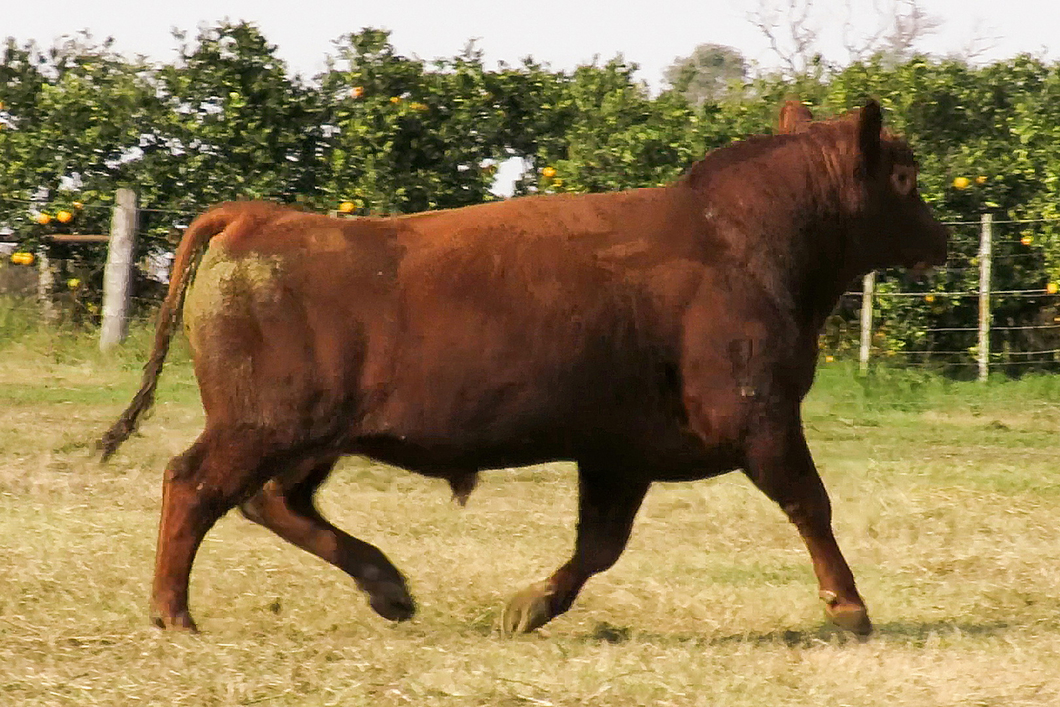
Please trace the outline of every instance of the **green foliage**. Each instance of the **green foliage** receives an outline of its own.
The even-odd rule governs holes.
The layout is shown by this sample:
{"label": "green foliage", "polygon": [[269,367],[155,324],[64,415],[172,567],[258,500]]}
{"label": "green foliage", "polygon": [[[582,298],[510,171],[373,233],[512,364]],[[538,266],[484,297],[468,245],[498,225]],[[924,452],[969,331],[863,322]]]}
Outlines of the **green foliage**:
{"label": "green foliage", "polygon": [[[45,53],[32,43],[20,47],[9,39],[0,66],[0,101],[3,105],[0,134],[0,197],[3,201],[0,225],[15,232],[25,244],[34,245],[43,234],[76,228],[84,232],[104,232],[109,215],[106,210],[78,208],[76,203],[109,203],[116,187],[140,183],[141,171],[135,163],[140,137],[155,128],[160,111],[153,89],[144,77],[146,66],[138,60],[129,61],[111,51],[109,41],[97,45],[87,34],[67,39]],[[45,226],[36,221],[43,214],[52,219],[63,209],[73,216],[65,227],[55,219]]]}
{"label": "green foliage", "polygon": [[[930,284],[916,283],[900,272],[880,274],[880,291],[923,292],[924,297],[881,297],[876,348],[925,361],[945,361],[974,352],[974,333],[952,331],[974,325],[977,303],[971,294],[977,287],[978,220],[985,211],[996,215],[993,288],[1001,291],[1041,287],[1042,296],[1000,298],[994,314],[1001,325],[1027,327],[1051,324],[1060,313],[1044,286],[1060,277],[1060,67],[1026,55],[984,66],[918,56],[900,62],[882,55],[836,70],[817,64],[795,77],[762,75],[741,82],[740,58],[700,52],[674,66],[671,88],[655,95],[635,77],[636,67],[620,58],[558,72],[529,59],[489,70],[474,44],[455,56],[428,62],[398,54],[384,30],[367,29],[338,38],[326,72],[309,82],[292,76],[262,33],[253,24],[224,22],[180,41],[177,60],[160,66],[121,56],[84,34],[47,49],[8,40],[0,57],[0,231],[31,249],[48,233],[105,233],[115,188],[134,186],[142,199],[141,254],[162,250],[195,213],[222,199],[267,198],[327,211],[349,201],[355,213],[403,213],[489,201],[497,163],[512,156],[524,159],[529,169],[516,184],[515,192],[596,192],[666,184],[707,151],[747,135],[771,131],[780,102],[797,95],[823,117],[840,114],[875,96],[886,106],[888,127],[911,140],[920,158],[922,192],[944,220],[956,221],[950,267]],[[996,330],[993,349],[1013,351],[1060,348],[1060,338],[1044,329]],[[845,302],[830,322],[823,342],[836,356],[851,352],[857,302]],[[87,292],[97,285],[103,249],[78,249]],[[726,91],[690,92],[696,81],[717,86],[727,68]]]}
{"label": "green foliage", "polygon": [[[829,79],[821,105],[835,111],[853,107],[869,95],[879,98],[888,110],[888,121],[894,130],[908,137],[920,159],[922,192],[943,219],[957,222],[951,242],[950,267],[930,287],[914,282],[900,273],[885,273],[883,287],[908,291],[974,293],[978,288],[979,217],[984,213],[994,213],[992,287],[996,292],[1042,288],[1060,276],[1058,226],[1060,139],[1060,66],[1023,56],[979,68],[956,60],[935,61],[920,56],[892,66],[881,57],[849,67]],[[975,332],[927,332],[928,328],[947,329],[975,327],[978,306],[973,294],[950,296],[938,294],[926,298],[880,299],[885,330],[880,350],[975,351]],[[994,307],[994,322],[1001,326],[1028,327],[1052,324],[1055,311],[1054,297],[1041,296],[997,297]],[[1060,348],[1060,340],[1050,329],[995,330],[991,350],[1014,352]],[[954,361],[954,354],[945,354],[927,359]],[[1026,234],[1034,239],[1030,247],[1020,242]],[[1034,223],[1010,223],[1031,218]]]}
{"label": "green foliage", "polygon": [[202,204],[237,198],[262,198],[292,200],[296,193],[313,190],[316,180],[313,159],[321,131],[315,94],[289,75],[286,65],[275,55],[275,49],[253,25],[224,23],[215,28],[202,30],[193,44],[182,43],[176,64],[162,66],[155,76],[166,120],[145,139],[160,162],[149,172],[158,179],[144,186],[147,200],[154,202],[152,190],[167,208],[196,211]]}
{"label": "green foliage", "polygon": [[677,91],[667,91],[655,99],[650,96],[646,87],[633,79],[635,66],[616,59],[602,66],[581,66],[562,81],[555,102],[542,108],[563,117],[557,122],[561,132],[557,139],[540,144],[533,163],[541,169],[526,176],[520,186],[521,191],[569,192],[600,192],[664,184],[674,180],[699,156],[693,131],[697,121],[695,112]]}
{"label": "green foliage", "polygon": [[350,200],[363,212],[406,212],[467,205],[487,200],[493,179],[492,162],[505,154],[498,138],[507,128],[507,119],[483,68],[481,52],[469,45],[462,54],[448,60],[439,60],[429,67],[421,61],[396,55],[385,31],[369,29],[342,37],[337,44],[338,60],[321,79],[322,100],[326,108],[326,136],[322,142],[328,175],[322,189],[333,203]]}

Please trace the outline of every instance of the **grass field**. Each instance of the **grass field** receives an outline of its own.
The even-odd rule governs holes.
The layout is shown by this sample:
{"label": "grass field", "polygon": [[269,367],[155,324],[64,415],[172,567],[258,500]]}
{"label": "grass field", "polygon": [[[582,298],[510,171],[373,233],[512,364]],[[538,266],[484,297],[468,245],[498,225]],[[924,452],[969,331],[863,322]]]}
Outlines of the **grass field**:
{"label": "grass field", "polygon": [[535,634],[504,641],[492,627],[509,594],[546,575],[567,557],[573,540],[574,470],[562,464],[487,473],[465,510],[451,504],[445,484],[356,459],[347,460],[322,493],[322,506],[337,524],[382,547],[409,578],[420,611],[413,621],[394,626],[374,615],[346,576],[232,513],[207,538],[192,577],[192,609],[204,633],[198,636],[165,634],[149,626],[147,612],[162,468],[197,435],[202,418],[187,356],[178,350],[167,368],[155,413],[109,465],[99,465],[90,445],[129,400],[138,380],[145,333],[138,331],[127,351],[104,359],[86,336],[17,330],[0,316],[0,705],[765,705],[1014,706],[1060,704],[1060,378],[1036,378],[979,385],[887,372],[862,385],[844,368],[825,369],[807,406],[808,434],[835,506],[837,532],[878,628],[874,638],[860,643],[825,626],[806,552],[781,513],[736,473],[708,482],[656,486],[648,496],[626,554],[612,570],[591,581],[573,610]]}

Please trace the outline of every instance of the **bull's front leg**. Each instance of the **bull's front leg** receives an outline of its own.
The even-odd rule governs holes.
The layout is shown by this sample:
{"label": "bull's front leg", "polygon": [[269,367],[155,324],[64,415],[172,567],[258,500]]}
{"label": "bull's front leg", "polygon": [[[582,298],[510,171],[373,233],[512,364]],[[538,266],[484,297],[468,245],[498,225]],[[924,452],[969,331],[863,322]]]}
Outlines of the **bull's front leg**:
{"label": "bull's front leg", "polygon": [[794,403],[794,411],[778,416],[774,413],[763,415],[748,439],[746,474],[755,485],[781,507],[798,530],[808,549],[818,581],[820,598],[824,601],[826,613],[834,624],[859,635],[868,635],[873,630],[866,607],[856,588],[853,575],[835,539],[832,528],[830,500],[808,449],[797,408]]}

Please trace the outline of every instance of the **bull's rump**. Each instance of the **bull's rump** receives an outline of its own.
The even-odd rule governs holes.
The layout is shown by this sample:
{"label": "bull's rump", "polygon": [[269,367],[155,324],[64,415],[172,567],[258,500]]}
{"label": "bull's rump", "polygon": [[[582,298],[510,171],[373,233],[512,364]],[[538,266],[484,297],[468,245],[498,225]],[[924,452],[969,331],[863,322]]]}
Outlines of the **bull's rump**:
{"label": "bull's rump", "polygon": [[393,219],[338,220],[288,212],[251,233],[215,238],[201,265],[186,304],[186,321],[207,414],[325,438],[395,456],[406,466],[440,465],[485,466],[572,457],[589,448],[645,447],[681,455],[689,442],[680,401],[678,346],[680,303],[695,288],[696,268],[670,244],[660,243],[664,213],[651,233],[598,200],[579,212],[568,200],[533,199],[531,220],[510,203]]}

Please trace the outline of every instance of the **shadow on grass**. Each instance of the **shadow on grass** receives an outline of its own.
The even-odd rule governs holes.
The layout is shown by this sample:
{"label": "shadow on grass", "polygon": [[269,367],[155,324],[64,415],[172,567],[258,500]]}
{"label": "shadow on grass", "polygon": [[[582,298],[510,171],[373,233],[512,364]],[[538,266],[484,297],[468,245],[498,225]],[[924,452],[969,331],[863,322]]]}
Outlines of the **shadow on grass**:
{"label": "shadow on grass", "polygon": [[923,623],[903,622],[891,622],[875,625],[876,635],[887,638],[893,638],[913,643],[922,642],[933,636],[959,635],[973,637],[992,637],[1002,635],[1011,631],[1020,629],[1024,624],[1008,621],[997,621],[977,622],[961,619],[953,619]]}
{"label": "shadow on grass", "polygon": [[893,622],[875,625],[875,632],[870,637],[859,637],[828,624],[797,630],[754,631],[725,635],[712,635],[681,632],[677,633],[662,633],[638,630],[634,627],[616,627],[606,623],[599,624],[591,631],[574,638],[580,643],[621,643],[629,641],[657,645],[674,645],[717,646],[736,645],[785,646],[791,648],[806,648],[824,645],[856,645],[881,640],[915,646],[924,645],[929,639],[958,637],[985,638],[999,636],[1020,628],[1020,624],[1000,621],[988,622],[975,622],[955,619],[923,623]]}

